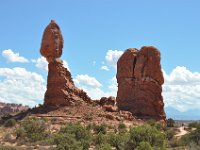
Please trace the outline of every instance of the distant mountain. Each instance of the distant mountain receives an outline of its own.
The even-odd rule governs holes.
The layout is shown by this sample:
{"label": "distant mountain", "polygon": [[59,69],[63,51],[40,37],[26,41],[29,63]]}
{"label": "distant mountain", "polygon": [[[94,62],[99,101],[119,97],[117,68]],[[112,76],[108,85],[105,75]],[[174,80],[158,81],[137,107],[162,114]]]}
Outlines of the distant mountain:
{"label": "distant mountain", "polygon": [[30,108],[28,106],[24,106],[20,104],[8,103],[6,103],[0,102],[0,117],[6,114],[14,114],[19,112],[26,111],[28,109]]}
{"label": "distant mountain", "polygon": [[200,120],[200,109],[192,109],[185,112],[181,112],[171,107],[166,107],[165,110],[167,118],[172,118],[176,120]]}

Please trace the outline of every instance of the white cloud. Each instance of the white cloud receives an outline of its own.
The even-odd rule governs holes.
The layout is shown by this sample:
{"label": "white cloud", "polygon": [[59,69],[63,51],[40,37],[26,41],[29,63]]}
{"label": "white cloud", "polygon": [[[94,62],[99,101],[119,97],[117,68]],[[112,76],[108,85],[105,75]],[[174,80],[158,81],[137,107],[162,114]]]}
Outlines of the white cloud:
{"label": "white cloud", "polygon": [[[36,67],[46,71],[48,71],[48,63],[45,57],[41,57],[37,59],[38,60],[32,59],[33,64],[34,63],[37,63],[35,65]],[[63,66],[65,67],[70,71],[67,61],[63,60]]]}
{"label": "white cloud", "polygon": [[[177,66],[169,75],[165,73],[164,69],[163,71],[164,77],[165,78],[165,82],[163,86],[163,91],[162,96],[163,94],[164,102],[166,107],[170,106],[182,112],[192,109],[196,109],[200,108],[200,73],[196,72],[192,72],[185,67],[183,67]],[[98,80],[93,77],[91,77],[87,75],[78,75],[74,80],[76,85],[80,88],[84,89],[92,99],[99,99],[104,96],[112,96],[116,97],[117,91],[117,84],[116,77],[113,77],[113,78],[109,80],[108,84],[104,86],[104,91],[102,87],[102,85]]]}
{"label": "white cloud", "polygon": [[31,62],[36,63],[36,60],[35,59],[31,59]]}
{"label": "white cloud", "polygon": [[6,58],[9,62],[17,62],[26,63],[29,61],[27,59],[19,55],[19,53],[15,53],[10,49],[2,51],[2,56]]}
{"label": "white cloud", "polygon": [[178,66],[168,75],[167,75],[164,70],[163,72],[165,80],[165,84],[163,86],[163,94],[165,105],[165,106],[169,106],[174,108],[182,112],[192,109],[200,108],[200,73],[196,72],[192,72],[185,67],[182,67]]}
{"label": "white cloud", "polygon": [[117,66],[117,62],[120,57],[123,53],[123,51],[115,50],[108,50],[105,57],[106,63],[110,66],[114,67],[116,70]]}
{"label": "white cloud", "polygon": [[3,76],[9,78],[22,79],[31,80],[39,82],[44,82],[44,80],[42,76],[34,72],[30,72],[25,69],[25,68],[16,67],[11,69],[9,68],[0,68],[0,76]]}
{"label": "white cloud", "polygon": [[75,79],[74,80],[75,83],[77,87],[81,88],[82,89],[87,92],[87,93],[91,98],[95,100],[105,96],[107,97],[110,96],[114,96],[115,98],[117,91],[117,86],[115,77],[114,77],[109,81],[108,86],[108,90],[106,92],[103,90],[102,89],[102,85],[96,78],[88,76],[89,75],[77,75]]}
{"label": "white cloud", "polygon": [[0,68],[0,78],[1,76],[4,78],[1,78],[0,83],[0,101],[6,102],[9,103],[20,103],[25,105],[34,106],[38,104],[43,102],[44,94],[46,90],[46,87],[45,82],[42,76],[34,72],[27,71],[25,68],[21,68],[18,67],[14,68]]}
{"label": "white cloud", "polygon": [[82,75],[77,75],[75,79],[74,80],[75,84],[80,87],[80,86],[85,87],[83,86],[88,86],[94,88],[98,88],[102,86],[102,84],[97,80],[96,79],[96,78],[88,76],[87,74],[84,75],[80,74]]}
{"label": "white cloud", "polygon": [[35,65],[36,67],[46,71],[48,71],[48,63],[45,57],[42,57],[38,58],[36,61],[32,61],[36,63]]}
{"label": "white cloud", "polygon": [[102,70],[109,71],[109,68],[106,66],[101,66],[101,68]]}

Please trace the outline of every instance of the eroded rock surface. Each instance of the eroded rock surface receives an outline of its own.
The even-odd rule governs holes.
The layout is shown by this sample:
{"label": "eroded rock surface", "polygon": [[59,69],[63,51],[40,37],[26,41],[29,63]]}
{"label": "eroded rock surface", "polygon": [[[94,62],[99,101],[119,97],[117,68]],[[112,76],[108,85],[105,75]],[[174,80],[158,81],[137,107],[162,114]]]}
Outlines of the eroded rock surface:
{"label": "eroded rock surface", "polygon": [[44,31],[42,40],[41,45],[40,51],[41,55],[45,57],[46,58],[48,62],[54,61],[56,59],[54,58],[59,58],[62,54],[63,43],[64,43],[60,28],[56,23],[54,20],[51,20],[50,24],[46,27]]}
{"label": "eroded rock surface", "polygon": [[51,21],[49,25],[46,28],[43,35],[40,52],[41,52],[42,57],[43,55],[47,60],[49,64],[48,65],[48,75],[47,86],[47,90],[45,94],[44,105],[56,106],[77,105],[83,102],[91,102],[91,100],[84,91],[79,89],[75,86],[71,76],[71,73],[64,67],[61,59],[59,58],[62,54],[63,43],[63,39],[60,28],[59,27],[55,22],[56,21]]}
{"label": "eroded rock surface", "polygon": [[160,53],[155,47],[149,46],[151,47],[142,47],[141,50],[133,49],[127,49],[117,62],[117,80],[118,84],[117,101],[117,105],[120,110],[124,110],[129,111],[139,118],[143,118],[147,119],[149,118],[153,118],[157,120],[165,120],[166,116],[165,116],[163,99],[161,94],[162,92],[162,85],[164,82],[164,80],[160,64]]}

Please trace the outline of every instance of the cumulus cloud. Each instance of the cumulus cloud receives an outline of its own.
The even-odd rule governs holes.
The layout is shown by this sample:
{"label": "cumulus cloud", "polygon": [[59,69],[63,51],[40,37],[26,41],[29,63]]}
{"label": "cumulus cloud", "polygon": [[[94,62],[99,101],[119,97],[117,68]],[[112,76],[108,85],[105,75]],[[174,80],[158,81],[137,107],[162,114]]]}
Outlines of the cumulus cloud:
{"label": "cumulus cloud", "polygon": [[88,86],[92,88],[98,88],[102,86],[102,85],[96,78],[92,77],[91,77],[86,74],[85,75],[81,74],[82,75],[77,75],[75,79],[74,80],[75,84],[80,87],[84,87]]}
{"label": "cumulus cloud", "polygon": [[[166,107],[171,107],[177,110],[182,112],[187,111],[193,109],[199,109],[200,107],[200,73],[196,72],[193,72],[184,67],[177,66],[176,68],[172,70],[172,72],[168,74],[163,70],[164,78],[165,78],[165,82],[163,86],[163,91],[162,96],[163,94],[164,102]],[[116,77],[113,77],[113,78],[109,80],[108,84],[103,87],[101,83],[95,78],[87,75],[79,75],[74,79],[76,86],[86,91],[91,98],[95,99],[99,99],[103,96],[113,96],[115,97],[117,93],[117,84]]]}
{"label": "cumulus cloud", "polygon": [[21,68],[17,67],[15,68],[0,68],[0,77],[2,77],[0,80],[0,101],[6,102],[9,103],[18,103],[26,105],[33,106],[37,105],[38,103],[42,103],[44,97],[44,93],[46,90],[45,82],[42,76],[34,72],[27,71],[25,68]]}
{"label": "cumulus cloud", "polygon": [[15,53],[10,49],[7,50],[3,50],[2,52],[2,56],[6,58],[9,62],[16,62],[27,63],[28,61],[29,60],[19,55],[19,53]]}
{"label": "cumulus cloud", "polygon": [[165,80],[165,84],[163,86],[163,94],[164,100],[166,107],[170,106],[182,112],[192,109],[200,108],[200,73],[196,72],[192,72],[185,67],[177,66],[176,68],[172,70],[172,72],[168,75],[164,70],[163,72]]}
{"label": "cumulus cloud", "polygon": [[36,63],[35,65],[36,67],[46,71],[48,71],[48,62],[47,62],[45,57],[41,57],[39,58],[35,61],[32,61]]}
{"label": "cumulus cloud", "polygon": [[[108,66],[111,67],[115,67],[113,68],[117,69],[117,62],[120,57],[123,53],[123,51],[115,50],[108,50],[105,57],[105,63],[104,62],[103,62],[103,67],[102,65],[101,69],[109,71],[107,70],[109,70]],[[104,64],[105,64],[106,64],[105,66]]]}
{"label": "cumulus cloud", "polygon": [[109,71],[109,68],[106,66],[101,66],[101,68],[102,70]]}
{"label": "cumulus cloud", "polygon": [[120,57],[123,53],[123,51],[115,50],[108,50],[105,57],[106,63],[111,66],[115,68],[117,68],[117,62]]}
{"label": "cumulus cloud", "polygon": [[99,99],[104,96],[108,97],[109,96],[114,96],[115,98],[117,91],[117,86],[115,77],[114,77],[110,80],[109,80],[107,88],[108,90],[106,92],[101,88],[103,87],[102,85],[96,78],[88,76],[89,75],[77,75],[75,79],[74,80],[75,83],[77,87],[81,88],[82,89],[87,92],[90,97],[95,100],[95,99]]}
{"label": "cumulus cloud", "polygon": [[[36,67],[46,71],[48,71],[48,63],[45,57],[39,57],[37,60],[33,59],[32,60],[33,64],[34,62]],[[63,60],[63,66],[66,67],[70,72],[69,66],[67,62],[68,61]]]}

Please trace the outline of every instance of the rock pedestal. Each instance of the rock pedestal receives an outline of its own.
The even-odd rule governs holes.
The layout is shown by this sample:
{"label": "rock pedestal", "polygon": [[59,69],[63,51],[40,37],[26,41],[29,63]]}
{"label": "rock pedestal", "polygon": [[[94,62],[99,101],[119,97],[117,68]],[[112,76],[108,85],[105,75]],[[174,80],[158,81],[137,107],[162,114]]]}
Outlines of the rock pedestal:
{"label": "rock pedestal", "polygon": [[56,106],[77,105],[83,102],[91,102],[91,100],[84,91],[77,88],[76,88],[72,79],[71,74],[63,65],[62,60],[61,61],[60,57],[62,54],[63,42],[63,38],[59,26],[52,20],[48,26],[46,28],[43,35],[40,52],[42,56],[44,56],[47,60],[49,64],[48,65],[48,72],[47,89],[44,100],[44,105]]}
{"label": "rock pedestal", "polygon": [[66,69],[68,68],[64,68],[62,62],[60,61],[53,61],[55,62],[50,62],[48,65],[49,70],[48,75],[47,86],[47,90],[45,94],[45,100],[44,104],[53,106],[56,105],[71,105],[75,104],[75,105],[84,101],[89,102],[90,100],[90,99],[85,92],[76,88],[73,81],[71,77],[71,73]]}
{"label": "rock pedestal", "polygon": [[117,105],[120,110],[130,111],[131,113],[139,118],[148,119],[153,118],[157,120],[165,120],[166,116],[165,116],[163,99],[161,94],[162,92],[162,85],[164,82],[164,80],[160,64],[160,52],[154,47],[142,47],[141,50],[133,49],[127,49],[124,53],[119,59],[117,63],[117,80],[118,84],[117,101]]}

